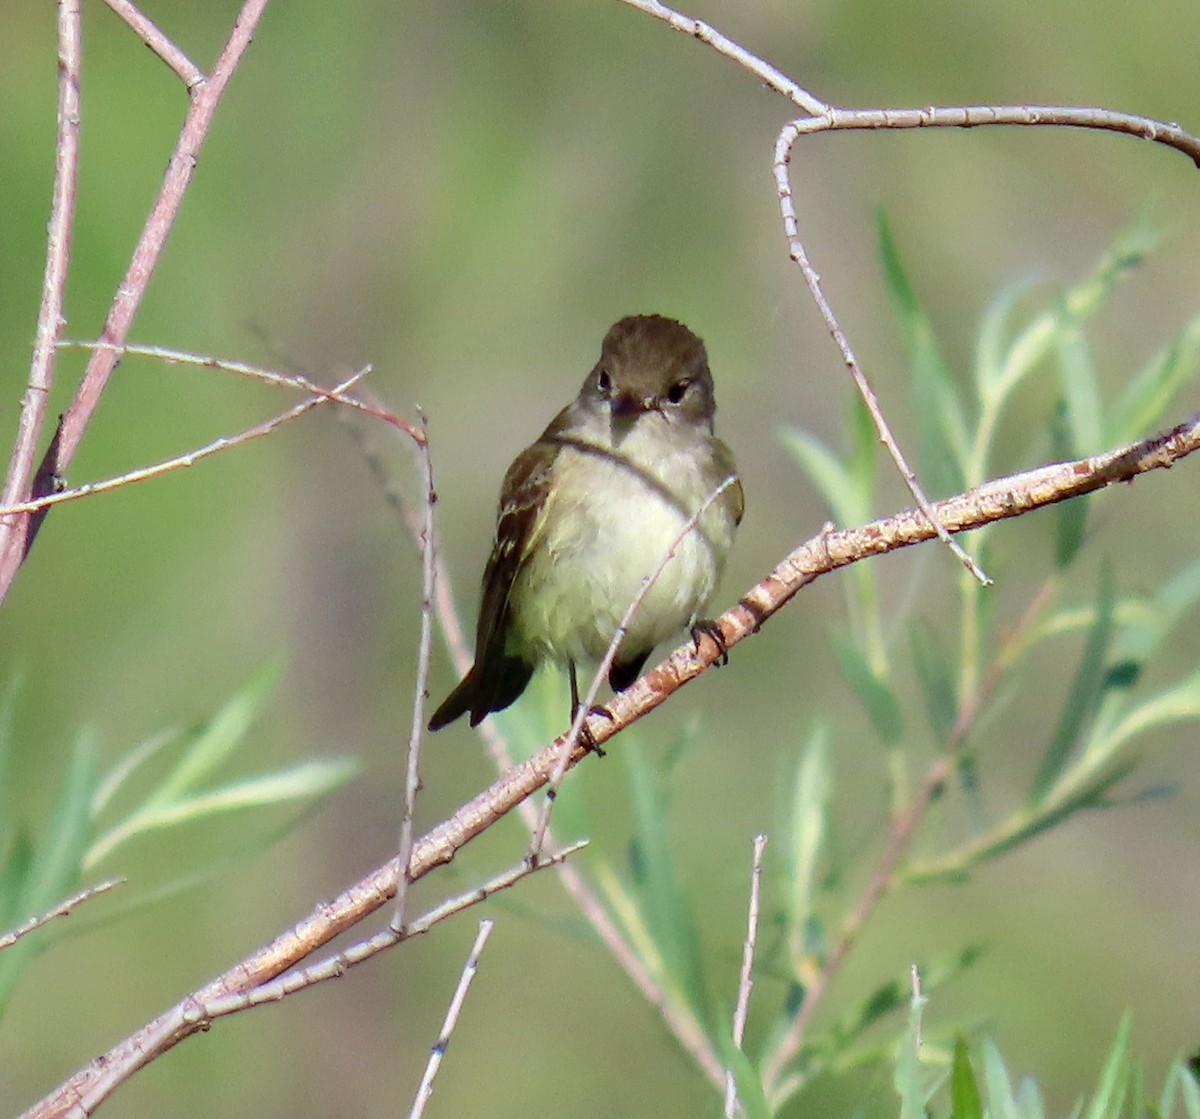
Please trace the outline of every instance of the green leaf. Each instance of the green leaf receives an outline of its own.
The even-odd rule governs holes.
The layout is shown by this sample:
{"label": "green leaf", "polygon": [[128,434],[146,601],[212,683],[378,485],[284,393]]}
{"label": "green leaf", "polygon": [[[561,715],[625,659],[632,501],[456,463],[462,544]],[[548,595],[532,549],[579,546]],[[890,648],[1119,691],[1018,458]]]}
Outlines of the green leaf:
{"label": "green leaf", "polygon": [[148,803],[98,838],[87,853],[84,865],[90,869],[128,839],[155,831],[197,822],[226,813],[253,808],[265,808],[321,798],[352,779],[362,768],[356,759],[319,759],[301,763],[290,768],[234,782],[225,786],[180,797],[168,804]]}
{"label": "green leaf", "polygon": [[1100,589],[1097,601],[1095,622],[1090,630],[1086,646],[1054,734],[1047,746],[1029,794],[1029,803],[1036,804],[1047,795],[1065,767],[1087,721],[1094,711],[1100,695],[1113,627],[1114,596],[1110,569],[1106,564],[1102,571]]}
{"label": "green leaf", "polygon": [[958,705],[955,682],[950,665],[933,632],[921,623],[913,621],[909,627],[910,647],[918,679],[922,690],[927,716],[934,739],[940,744],[947,744],[958,719]]}
{"label": "green leaf", "polygon": [[642,749],[625,744],[620,752],[626,766],[634,826],[634,836],[630,845],[630,867],[637,892],[637,903],[642,922],[652,939],[659,955],[666,980],[687,999],[699,1018],[704,1018],[708,1004],[697,925],[685,891],[679,879],[671,853],[667,827],[667,801],[655,771],[646,761]]}
{"label": "green leaf", "polygon": [[982,1050],[987,1100],[987,1108],[990,1119],[1019,1119],[1017,1104],[1012,1091],[1010,1080],[1001,1055],[993,1042],[985,1038],[982,1044]]}
{"label": "green leaf", "polygon": [[145,807],[169,806],[181,796],[192,791],[221,766],[243,742],[250,728],[265,706],[278,678],[282,665],[277,661],[265,666],[219,710],[193,741],[170,774],[147,799]]}
{"label": "green leaf", "polygon": [[983,1111],[978,1088],[970,1061],[966,1043],[960,1036],[955,1041],[951,1080],[951,1119],[983,1119]]}
{"label": "green leaf", "polygon": [[791,453],[830,508],[834,521],[846,528],[858,525],[870,519],[871,492],[862,490],[862,481],[843,465],[836,455],[812,435],[798,428],[786,427],[780,429],[779,436],[786,449]]}
{"label": "green leaf", "polygon": [[900,329],[902,344],[912,368],[914,399],[919,425],[919,453],[920,473],[927,489],[935,495],[959,492],[963,489],[967,457],[965,436],[967,425],[961,400],[940,351],[930,320],[922,308],[901,262],[898,249],[883,210],[878,210],[877,223],[881,265],[894,315]]}
{"label": "green leaf", "polygon": [[[88,838],[91,820],[89,807],[96,781],[96,748],[90,738],[83,737],[76,746],[54,810],[42,834],[32,846],[21,878],[18,899],[12,911],[18,923],[49,910],[72,893],[78,886],[83,852]],[[20,976],[36,952],[44,946],[44,936],[35,933],[18,941],[0,954],[0,1011],[1,1015]]]}
{"label": "green leaf", "polygon": [[798,766],[788,820],[790,843],[786,853],[787,877],[784,887],[789,927],[788,936],[794,970],[808,953],[809,925],[815,909],[816,873],[826,832],[831,786],[829,759],[830,744],[828,726],[821,722],[812,731]]}
{"label": "green leaf", "polygon": [[1008,360],[1010,346],[1008,341],[1009,323],[1018,301],[1032,290],[1032,284],[1023,283],[1006,286],[989,305],[982,320],[977,343],[974,376],[976,394],[981,402],[991,399],[994,395],[994,388],[1003,376]]}
{"label": "green leaf", "polygon": [[1131,1031],[1131,1017],[1128,1012],[1123,1017],[1118,1028],[1117,1036],[1102,1072],[1099,1086],[1086,1113],[1086,1119],[1118,1119],[1128,1090],[1131,1070],[1131,1059],[1129,1046]]}
{"label": "green leaf", "polygon": [[[1060,570],[1067,568],[1077,554],[1084,540],[1089,500],[1088,496],[1083,495],[1055,504],[1055,562]],[[1052,412],[1049,426],[1053,457],[1059,461],[1068,461],[1079,457],[1078,445],[1070,428],[1065,405],[1060,401]]]}
{"label": "green leaf", "polygon": [[1159,425],[1179,391],[1195,374],[1200,362],[1200,316],[1191,320],[1172,344],[1156,354],[1142,371],[1128,383],[1121,394],[1108,411],[1104,441],[1106,445],[1122,445],[1147,437]]}
{"label": "green leaf", "polygon": [[903,735],[903,719],[899,701],[887,683],[876,674],[867,660],[849,639],[837,631],[831,631],[830,639],[843,672],[871,721],[877,735],[885,745],[894,745]]}
{"label": "green leaf", "polygon": [[1102,410],[1096,370],[1078,322],[1072,321],[1063,305],[1062,310],[1063,322],[1056,335],[1057,349],[1067,422],[1075,457],[1096,453],[1103,445]]}
{"label": "green leaf", "polygon": [[1176,1095],[1181,1096],[1186,1119],[1200,1119],[1200,1083],[1184,1061],[1177,1058],[1172,1064],[1168,1072],[1160,1098],[1158,1113],[1161,1119],[1170,1119],[1174,1116]]}
{"label": "green leaf", "polygon": [[925,1000],[923,996],[914,996],[910,1002],[910,1010],[907,1028],[901,1039],[894,1070],[894,1085],[901,1102],[900,1119],[925,1119],[926,1113],[925,1106],[930,1095],[921,1072],[920,1057],[922,1023]]}
{"label": "green leaf", "polygon": [[744,1052],[735,1046],[730,1035],[722,1030],[720,1053],[726,1069],[733,1072],[739,1110],[735,1113],[749,1119],[771,1119],[772,1112],[765,1095],[761,1079]]}

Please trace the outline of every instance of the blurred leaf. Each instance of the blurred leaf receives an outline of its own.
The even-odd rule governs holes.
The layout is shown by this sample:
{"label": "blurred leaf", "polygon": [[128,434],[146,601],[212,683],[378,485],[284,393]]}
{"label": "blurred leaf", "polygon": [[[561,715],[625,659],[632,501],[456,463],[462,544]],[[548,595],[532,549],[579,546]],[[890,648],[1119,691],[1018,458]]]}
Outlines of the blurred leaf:
{"label": "blurred leaf", "polygon": [[1125,388],[1114,404],[1107,410],[1104,443],[1111,446],[1127,444],[1149,436],[1163,421],[1168,409],[1180,390],[1195,374],[1200,361],[1200,316],[1191,320],[1172,344],[1155,355],[1148,364]]}
{"label": "blurred leaf", "polygon": [[844,527],[852,527],[870,520],[870,492],[862,489],[862,482],[828,448],[812,435],[798,428],[786,427],[780,429],[779,436],[786,449],[791,453],[830,508],[835,522]]}
{"label": "blurred leaf", "polygon": [[1129,1046],[1131,1030],[1131,1017],[1128,1012],[1123,1016],[1119,1026],[1116,1039],[1107,1059],[1096,1094],[1086,1112],[1086,1119],[1119,1119],[1129,1084],[1131,1061]]}
{"label": "blurred leaf", "polygon": [[266,704],[278,678],[282,665],[278,660],[266,665],[221,708],[197,736],[169,775],[148,797],[143,806],[143,813],[155,807],[171,806],[179,797],[195,788],[225,762],[242,743],[250,728]]}
{"label": "blurred leaf", "polygon": [[1165,689],[1128,711],[1122,719],[1106,732],[1102,740],[1094,748],[1095,752],[1110,755],[1134,737],[1152,728],[1172,723],[1200,718],[1200,670],[1190,676]]}
{"label": "blurred leaf", "polygon": [[951,1077],[951,1119],[983,1119],[983,1111],[978,1088],[970,1062],[966,1042],[960,1037],[955,1040],[953,1063]]}
{"label": "blurred leaf", "polygon": [[826,830],[831,788],[829,764],[829,733],[827,724],[819,723],[813,728],[797,769],[788,822],[790,843],[786,851],[787,877],[783,887],[788,909],[788,936],[794,972],[809,953],[810,920],[815,909],[816,871]]}
{"label": "blurred leaf", "polygon": [[[1120,234],[1110,249],[1086,277],[1067,289],[1053,307],[1037,315],[1014,337],[1001,357],[993,352],[978,366],[976,387],[980,397],[980,416],[969,457],[967,477],[972,485],[983,480],[996,427],[1009,397],[1050,352],[1064,328],[1077,325],[1098,312],[1104,305],[1117,281],[1143,258],[1155,241],[1144,216]],[[998,340],[1001,327],[998,323],[993,329]],[[1008,314],[1002,303],[999,313]]]}
{"label": "blurred leaf", "polygon": [[771,1119],[772,1112],[765,1095],[760,1077],[744,1052],[733,1044],[731,1035],[721,1030],[720,1045],[720,1054],[726,1069],[733,1072],[739,1110],[735,1113],[747,1119]]}
{"label": "blurred leaf", "polygon": [[[79,881],[82,856],[88,838],[91,820],[89,807],[96,781],[96,752],[94,743],[87,737],[82,737],[75,749],[55,807],[41,835],[30,847],[28,856],[22,855],[6,869],[6,879],[14,867],[23,867],[24,873],[13,872],[11,876],[19,880],[13,912],[16,924],[47,911],[72,893]],[[44,937],[36,933],[18,941],[0,954],[0,1015],[7,1005],[19,977],[32,958],[45,945]]]}
{"label": "blurred leaf", "polygon": [[151,803],[134,812],[118,825],[99,836],[88,852],[84,864],[87,869],[94,866],[125,841],[152,831],[188,824],[225,813],[252,808],[263,808],[320,798],[349,781],[361,770],[357,759],[330,759],[303,762],[291,768],[240,780],[227,785],[180,798],[168,804]]}
{"label": "blurred leaf", "polygon": [[635,747],[622,749],[621,755],[626,765],[635,833],[630,845],[630,867],[637,892],[637,904],[662,961],[665,979],[686,998],[699,1017],[703,1018],[708,1006],[698,932],[690,905],[674,865],[668,838],[666,800],[653,767],[647,764],[643,751]]}
{"label": "blurred leaf", "polygon": [[859,523],[863,523],[871,518],[874,507],[874,496],[877,473],[879,442],[874,423],[861,395],[856,392],[850,398],[846,419],[847,469],[853,484],[853,490],[861,504]]}
{"label": "blurred leaf", "polygon": [[1110,568],[1105,564],[1101,574],[1101,584],[1096,607],[1096,619],[1089,634],[1085,649],[1054,734],[1047,746],[1029,794],[1029,803],[1038,804],[1052,788],[1065,766],[1099,697],[1104,676],[1104,669],[1112,634],[1114,596]]}
{"label": "blurred leaf", "polygon": [[151,759],[157,752],[180,736],[180,731],[173,729],[169,729],[158,733],[138,744],[121,757],[109,773],[99,782],[93,799],[92,810],[93,817],[99,816],[123,786],[137,771],[141,766]]}
{"label": "blurred leaf", "polygon": [[988,1111],[989,1119],[1019,1119],[1017,1104],[1012,1091],[1010,1080],[1001,1055],[993,1042],[986,1037],[982,1044],[982,1051]]}
{"label": "blurred leaf", "polygon": [[893,312],[900,330],[902,343],[912,369],[914,399],[919,425],[919,452],[920,474],[927,490],[935,496],[959,492],[965,488],[966,440],[967,425],[961,399],[940,352],[931,322],[921,306],[904,268],[884,211],[876,213],[881,264]]}
{"label": "blurred leaf", "polygon": [[926,1000],[918,995],[911,998],[907,1029],[901,1039],[894,1069],[894,1084],[901,1101],[900,1119],[925,1119],[927,1102],[931,1093],[924,1082],[920,1062],[920,1057],[923,1010]]}
{"label": "blurred leaf", "polygon": [[1032,290],[1032,284],[1014,284],[1005,287],[989,305],[984,314],[978,336],[974,376],[976,393],[981,402],[992,398],[994,391],[993,387],[1001,381],[1008,361],[1010,345],[1007,338],[1010,318],[1018,301]]}
{"label": "blurred leaf", "polygon": [[1185,618],[1195,611],[1200,602],[1200,559],[1196,559],[1179,572],[1156,593],[1146,609],[1122,622],[1120,634],[1114,643],[1114,654],[1118,659],[1144,662],[1160,648]]}
{"label": "blurred leaf", "polygon": [[[1055,564],[1061,570],[1069,566],[1077,554],[1085,538],[1086,519],[1089,506],[1089,496],[1082,495],[1055,504]],[[1079,457],[1078,445],[1070,428],[1066,407],[1060,400],[1052,411],[1049,425],[1052,454],[1055,460],[1065,462]]]}
{"label": "blurred leaf", "polygon": [[1175,1101],[1178,1094],[1182,1099],[1186,1119],[1200,1119],[1200,1083],[1184,1061],[1177,1058],[1172,1064],[1168,1072],[1160,1098],[1158,1113],[1161,1119],[1171,1119],[1175,1112]]}
{"label": "blurred leaf", "polygon": [[945,656],[934,633],[922,623],[914,621],[908,627],[913,662],[922,691],[931,731],[935,741],[943,745],[947,743],[958,719],[958,705],[955,680],[948,660]]}
{"label": "blurred leaf", "polygon": [[1102,410],[1097,375],[1091,355],[1078,323],[1070,320],[1064,304],[1062,308],[1063,322],[1056,335],[1061,382],[1065,404],[1065,415],[1073,449],[1072,457],[1094,454],[1103,446]]}
{"label": "blurred leaf", "polygon": [[831,631],[830,639],[843,672],[868,715],[877,735],[885,745],[892,745],[899,741],[903,732],[903,720],[899,701],[887,683],[878,677],[860,651],[847,637],[836,631]]}

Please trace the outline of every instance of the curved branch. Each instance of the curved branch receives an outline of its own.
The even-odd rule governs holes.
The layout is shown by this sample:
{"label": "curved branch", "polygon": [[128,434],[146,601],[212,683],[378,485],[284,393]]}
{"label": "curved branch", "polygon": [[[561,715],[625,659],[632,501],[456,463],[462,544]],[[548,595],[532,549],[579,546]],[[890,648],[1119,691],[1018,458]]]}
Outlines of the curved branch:
{"label": "curved branch", "polygon": [[[399,861],[393,859],[315,910],[290,929],[185,999],[81,1070],[27,1112],[21,1119],[66,1119],[67,1114],[88,1114],[131,1074],[211,1022],[206,1004],[268,983],[383,906],[395,895]],[[1151,470],[1167,468],[1200,448],[1200,412],[1172,430],[1113,452],[1040,468],[988,482],[977,489],[935,504],[934,513],[952,531],[966,531],[1126,481]],[[822,575],[871,556],[887,553],[934,538],[937,532],[920,510],[908,510],[856,529],[838,530],[829,527],[790,554],[718,620],[727,650],[748,637],[802,589]],[[412,882],[452,860],[458,851],[547,783],[560,761],[562,738],[513,768],[414,844],[408,873]],[[606,706],[611,718],[593,718],[589,728],[599,745],[654,709],[721,658],[715,641],[704,641],[698,650],[691,639]],[[569,759],[572,766],[589,753],[577,745]]]}

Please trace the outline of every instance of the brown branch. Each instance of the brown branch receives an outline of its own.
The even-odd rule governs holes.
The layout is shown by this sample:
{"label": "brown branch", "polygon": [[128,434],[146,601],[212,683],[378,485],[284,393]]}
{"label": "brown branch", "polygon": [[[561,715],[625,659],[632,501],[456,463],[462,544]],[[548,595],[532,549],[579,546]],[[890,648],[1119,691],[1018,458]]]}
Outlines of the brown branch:
{"label": "brown branch", "polygon": [[183,82],[189,92],[205,81],[205,76],[178,46],[129,0],[104,0],[110,9],[128,24],[152,52],[160,58]]}
{"label": "brown branch", "polygon": [[59,903],[51,909],[28,919],[21,925],[0,936],[0,950],[6,949],[19,940],[56,919],[70,915],[76,908],[90,900],[126,882],[125,878],[114,878],[105,880],[96,885],[84,889]]}
{"label": "brown branch", "polygon": [[[319,907],[307,917],[71,1077],[22,1118],[39,1119],[89,1113],[128,1075],[208,1024],[206,1005],[268,983],[387,903],[395,894],[399,862],[394,859]],[[965,531],[1098,490],[1155,469],[1166,468],[1200,448],[1199,413],[1172,430],[1123,449],[999,479],[934,506],[939,519],[953,531]],[[862,559],[907,547],[935,537],[935,530],[919,511],[908,510],[857,529],[825,531],[790,554],[718,621],[729,649],[754,633],[796,593],[822,575]],[[548,782],[559,760],[561,738],[513,768],[414,844],[408,875],[414,881],[452,860],[459,850]],[[655,708],[720,658],[714,642],[704,642],[698,651],[690,640],[606,706],[612,718],[594,718],[589,726],[597,743],[602,743]],[[860,908],[884,889],[890,868],[881,865],[876,880]],[[892,849],[902,851],[904,836],[894,832]],[[572,754],[572,766],[588,752],[577,745]],[[925,786],[932,796],[934,771]]]}
{"label": "brown branch", "polygon": [[[57,490],[119,358],[119,345],[125,341],[195,171],[201,148],[223,93],[251,41],[268,0],[246,0],[209,77],[190,89],[192,100],[166,170],[164,180],[135,249],[128,269],[117,289],[100,338],[107,344],[93,352],[83,377],[31,484],[12,498],[45,496]],[[48,510],[43,509],[0,523],[0,600],[5,596]],[[56,338],[60,319],[52,323]],[[61,0],[65,6],[77,0]]]}
{"label": "brown branch", "polygon": [[[56,341],[65,321],[63,312],[75,208],[80,142],[81,21],[79,0],[60,0],[58,25],[59,53],[59,81],[56,162],[43,289],[29,378],[21,407],[16,440],[0,501],[0,506],[12,505],[30,494],[34,459],[44,423],[57,354]],[[0,573],[4,568],[5,555],[21,556],[27,549],[30,529],[29,515],[0,516]]]}

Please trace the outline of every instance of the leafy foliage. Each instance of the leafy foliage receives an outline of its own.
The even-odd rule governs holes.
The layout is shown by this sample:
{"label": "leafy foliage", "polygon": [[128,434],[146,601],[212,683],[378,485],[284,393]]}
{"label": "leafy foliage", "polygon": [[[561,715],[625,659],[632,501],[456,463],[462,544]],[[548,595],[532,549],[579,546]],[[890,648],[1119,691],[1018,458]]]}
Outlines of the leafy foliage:
{"label": "leafy foliage", "polygon": [[[38,834],[17,825],[9,804],[0,800],[0,926],[6,929],[51,909],[101,869],[120,874],[116,852],[188,825],[223,825],[230,815],[245,810],[302,809],[346,783],[359,769],[350,759],[313,760],[269,773],[212,784],[213,778],[229,770],[240,752],[250,743],[253,726],[270,699],[279,669],[269,664],[192,733],[161,732],[129,750],[106,774],[99,767],[99,750],[91,735],[80,735],[50,817]],[[0,953],[0,1014],[32,958],[54,940],[57,927],[53,924],[20,939]],[[209,877],[227,864],[227,859],[192,867],[164,886],[124,903],[124,909],[159,898]],[[0,705],[0,776],[12,747],[11,724],[17,689],[11,686]],[[249,850],[263,849],[269,840],[247,829],[240,843]],[[166,769],[142,789],[136,779],[156,761]],[[118,811],[122,798],[130,803]]]}

